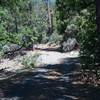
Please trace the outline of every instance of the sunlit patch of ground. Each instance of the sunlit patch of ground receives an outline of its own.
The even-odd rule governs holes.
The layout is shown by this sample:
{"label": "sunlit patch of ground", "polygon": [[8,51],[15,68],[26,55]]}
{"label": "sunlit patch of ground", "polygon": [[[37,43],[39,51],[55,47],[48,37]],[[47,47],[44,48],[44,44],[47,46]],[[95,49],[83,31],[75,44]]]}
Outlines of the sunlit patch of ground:
{"label": "sunlit patch of ground", "polygon": [[23,57],[27,57],[34,56],[37,52],[37,54],[41,54],[40,55],[37,60],[37,62],[36,60],[37,66],[41,66],[42,64],[42,66],[50,64],[58,64],[62,62],[62,59],[67,58],[74,57],[72,58],[77,57],[78,57],[79,53],[79,51],[73,51],[66,53],[61,53],[56,51],[52,51],[40,50],[43,49],[47,49],[48,47],[48,49],[52,48],[56,48],[58,47],[54,44],[51,44],[49,47],[49,44],[39,44],[41,45],[37,45],[37,48],[41,49],[39,50],[28,51],[27,50],[26,55],[22,56],[18,56],[13,59],[9,60],[11,59],[2,59],[0,65],[0,70],[3,69],[7,70],[8,71],[15,71],[23,69],[25,67],[19,62],[22,58],[23,60]]}

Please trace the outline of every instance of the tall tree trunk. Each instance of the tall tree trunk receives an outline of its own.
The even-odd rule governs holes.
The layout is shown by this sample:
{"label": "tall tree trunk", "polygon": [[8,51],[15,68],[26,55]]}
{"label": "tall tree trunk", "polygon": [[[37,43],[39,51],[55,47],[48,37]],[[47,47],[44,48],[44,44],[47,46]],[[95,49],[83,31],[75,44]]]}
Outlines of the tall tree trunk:
{"label": "tall tree trunk", "polygon": [[97,62],[100,63],[100,0],[96,0],[96,20],[97,28],[98,40],[98,45],[97,50],[98,48],[97,53]]}
{"label": "tall tree trunk", "polygon": [[[96,18],[97,22],[96,20],[97,26],[97,32],[100,33],[100,0],[96,0]],[[100,35],[99,34],[99,36],[100,36]]]}
{"label": "tall tree trunk", "polygon": [[30,0],[29,3],[29,26],[32,27],[32,1]]}
{"label": "tall tree trunk", "polygon": [[50,9],[50,7],[49,0],[45,0],[45,2],[47,10],[47,16],[48,14],[47,22],[48,26],[47,35],[51,36],[50,35],[52,34],[53,28],[53,21],[52,23],[53,19],[52,21],[53,18],[52,13]]}

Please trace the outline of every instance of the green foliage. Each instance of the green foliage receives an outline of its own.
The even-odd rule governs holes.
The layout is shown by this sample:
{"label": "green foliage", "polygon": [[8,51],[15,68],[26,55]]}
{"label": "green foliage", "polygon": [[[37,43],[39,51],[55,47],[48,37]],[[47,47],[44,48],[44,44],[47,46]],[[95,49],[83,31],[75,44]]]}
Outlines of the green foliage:
{"label": "green foliage", "polygon": [[40,54],[36,54],[33,56],[27,56],[26,58],[26,56],[22,59],[21,64],[22,62],[22,66],[23,64],[25,68],[32,69],[36,66],[36,61]]}
{"label": "green foliage", "polygon": [[27,27],[22,27],[20,33],[18,34],[16,34],[16,41],[17,43],[22,45],[23,43],[22,39],[24,35],[25,36],[28,36],[30,39],[29,38],[25,45],[27,48],[28,45],[36,42],[38,38],[35,34],[31,28]]}
{"label": "green foliage", "polygon": [[50,43],[54,43],[59,44],[62,38],[62,35],[60,35],[56,32],[58,31],[53,32],[53,33],[50,37],[49,41]]}
{"label": "green foliage", "polygon": [[98,58],[98,54],[97,56],[98,49],[97,47],[99,46],[98,41],[98,34],[96,32],[96,19],[95,12],[96,14],[95,0],[81,0],[83,1],[79,0],[68,0],[60,1],[62,0],[57,0],[56,3],[57,8],[56,10],[57,18],[58,32],[62,34],[64,34],[67,26],[70,26],[71,24],[75,25],[77,29],[77,33],[76,37],[80,44],[80,56],[82,65],[84,65],[83,68],[91,69],[95,69],[95,65],[97,65],[99,63]]}
{"label": "green foliage", "polygon": [[2,51],[0,51],[0,61],[4,56],[4,52]]}
{"label": "green foliage", "polygon": [[98,37],[96,31],[96,25],[95,21],[96,23],[95,16],[95,6],[90,6],[90,7],[81,11],[81,14],[79,20],[78,19],[77,24],[79,24],[79,30],[78,39],[80,43],[81,51],[80,49],[80,54],[82,63],[85,67],[86,69],[86,67],[90,69],[94,69],[97,62],[96,56],[96,52],[98,44],[97,41],[98,41]]}
{"label": "green foliage", "polygon": [[[35,18],[34,6],[34,2],[28,1],[30,0],[12,0],[8,1],[2,0],[4,1],[0,1],[1,5],[0,10],[0,46],[2,46],[6,44],[7,43],[13,43],[21,45],[23,44],[22,37],[24,35],[26,35],[32,38],[30,40],[29,42],[28,40],[26,46],[35,42],[41,42],[40,36],[43,32],[45,30],[42,26],[43,20],[42,20],[43,18],[40,15],[38,19],[36,16]],[[30,8],[30,2],[31,2],[32,7],[33,5],[32,9],[28,9]],[[39,18],[41,18],[41,22]],[[13,10],[12,8],[13,6]],[[31,22],[31,26],[30,24]],[[40,24],[41,26],[39,26]],[[1,51],[1,47],[0,49]]]}
{"label": "green foliage", "polygon": [[47,41],[47,36],[46,38],[47,28],[47,12],[45,3],[41,0],[37,1],[38,0],[11,0],[5,1],[7,0],[1,0],[0,3],[1,3],[0,6],[1,4],[0,11],[0,45],[2,45],[2,46],[6,44],[7,43],[12,43],[21,45],[23,44],[22,37],[25,35],[30,37],[31,38],[30,41],[26,41],[28,42],[24,45],[26,46],[33,43],[40,43],[44,41],[48,42]]}

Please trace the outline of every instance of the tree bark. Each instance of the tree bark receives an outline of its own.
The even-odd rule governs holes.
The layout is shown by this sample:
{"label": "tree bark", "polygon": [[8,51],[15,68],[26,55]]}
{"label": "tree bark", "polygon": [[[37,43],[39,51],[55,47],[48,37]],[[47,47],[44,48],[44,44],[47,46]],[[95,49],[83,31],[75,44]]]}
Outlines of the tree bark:
{"label": "tree bark", "polygon": [[100,0],[96,0],[96,19],[97,29],[96,29],[98,37],[97,36],[98,40],[98,45],[97,50],[98,48],[97,53],[97,62],[100,63]]}
{"label": "tree bark", "polygon": [[29,1],[29,26],[32,27],[32,1]]}
{"label": "tree bark", "polygon": [[52,34],[53,30],[53,19],[52,10],[51,12],[50,7],[49,0],[44,0],[46,5],[48,18],[47,17],[47,22],[48,26],[47,35],[50,36]]}
{"label": "tree bark", "polygon": [[97,28],[97,32],[100,33],[100,0],[96,0],[96,18]]}

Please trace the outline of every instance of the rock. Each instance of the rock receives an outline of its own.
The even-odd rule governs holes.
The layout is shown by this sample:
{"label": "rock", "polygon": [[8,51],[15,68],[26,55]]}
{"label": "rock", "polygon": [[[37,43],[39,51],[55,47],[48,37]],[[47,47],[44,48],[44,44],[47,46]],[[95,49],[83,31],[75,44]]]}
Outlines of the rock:
{"label": "rock", "polygon": [[63,52],[67,52],[75,49],[78,44],[76,39],[74,38],[68,38],[66,42],[65,40],[62,44],[61,43]]}
{"label": "rock", "polygon": [[5,45],[4,45],[2,49],[4,53],[4,58],[7,58],[12,59],[18,55],[25,55],[26,54],[22,49],[22,47],[16,44],[10,43]]}
{"label": "rock", "polygon": [[9,43],[9,44],[4,45],[2,49],[3,49],[4,53],[14,52],[15,51],[21,48],[22,47],[16,44]]}
{"label": "rock", "polygon": [[27,49],[25,50],[32,50],[33,46],[33,40],[30,38],[32,37],[24,34],[22,37],[22,40],[21,38],[23,46]]}
{"label": "rock", "polygon": [[26,50],[33,50],[33,48],[34,44],[28,44],[30,45],[26,46]]}
{"label": "rock", "polygon": [[79,45],[76,39],[77,31],[78,33],[76,26],[73,24],[72,24],[68,26],[67,27],[64,34],[61,42],[59,43],[61,44],[60,51],[64,52],[68,52],[78,48],[79,46]]}
{"label": "rock", "polygon": [[31,38],[30,36],[24,35],[22,37],[22,42],[25,43],[30,42]]}

